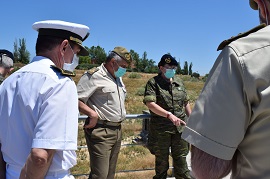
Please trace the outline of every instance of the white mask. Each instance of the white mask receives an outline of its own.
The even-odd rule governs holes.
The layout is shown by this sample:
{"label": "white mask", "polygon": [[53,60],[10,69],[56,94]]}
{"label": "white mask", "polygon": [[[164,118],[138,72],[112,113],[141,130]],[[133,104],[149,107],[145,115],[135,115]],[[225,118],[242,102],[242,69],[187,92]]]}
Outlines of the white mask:
{"label": "white mask", "polygon": [[63,69],[69,71],[73,72],[78,65],[79,63],[79,56],[78,58],[77,53],[76,55],[70,45],[69,46],[71,49],[73,53],[73,58],[72,63],[65,63],[64,56],[63,59],[64,63],[63,65]]}
{"label": "white mask", "polygon": [[73,72],[78,65],[79,63],[79,56],[78,58],[77,54],[74,54],[73,58],[72,63],[64,63],[63,65],[63,69],[69,71]]}

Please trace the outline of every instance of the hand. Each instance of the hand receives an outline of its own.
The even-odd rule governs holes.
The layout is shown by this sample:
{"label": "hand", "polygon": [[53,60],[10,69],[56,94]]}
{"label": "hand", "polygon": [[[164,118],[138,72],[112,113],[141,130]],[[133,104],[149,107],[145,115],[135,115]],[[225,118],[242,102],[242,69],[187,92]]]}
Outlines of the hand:
{"label": "hand", "polygon": [[172,114],[170,114],[168,118],[169,119],[172,121],[175,126],[180,126],[181,124],[186,125],[186,123],[184,121]]}
{"label": "hand", "polygon": [[86,119],[90,122],[89,123],[84,125],[84,128],[88,129],[86,128],[92,128],[96,126],[98,119],[98,114],[95,112],[90,115],[92,116],[87,118],[89,119]]}

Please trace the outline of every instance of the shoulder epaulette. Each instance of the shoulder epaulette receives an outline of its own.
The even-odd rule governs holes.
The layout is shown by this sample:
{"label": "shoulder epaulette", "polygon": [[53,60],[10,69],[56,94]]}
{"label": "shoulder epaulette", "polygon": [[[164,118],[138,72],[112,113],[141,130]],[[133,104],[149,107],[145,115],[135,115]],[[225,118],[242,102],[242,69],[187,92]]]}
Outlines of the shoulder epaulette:
{"label": "shoulder epaulette", "polygon": [[225,40],[218,46],[217,51],[221,50],[226,46],[232,42],[238,39],[246,36],[259,30],[265,27],[267,25],[263,23],[264,24],[261,24],[258,26],[248,31],[243,33],[239,33],[237,36],[233,36],[229,39]]}
{"label": "shoulder epaulette", "polygon": [[75,77],[76,75],[74,72],[68,71],[60,68],[54,65],[51,65],[51,68],[59,72],[64,76]]}
{"label": "shoulder epaulette", "polygon": [[86,72],[89,73],[91,75],[92,75],[100,69],[96,67],[94,67],[90,69]]}

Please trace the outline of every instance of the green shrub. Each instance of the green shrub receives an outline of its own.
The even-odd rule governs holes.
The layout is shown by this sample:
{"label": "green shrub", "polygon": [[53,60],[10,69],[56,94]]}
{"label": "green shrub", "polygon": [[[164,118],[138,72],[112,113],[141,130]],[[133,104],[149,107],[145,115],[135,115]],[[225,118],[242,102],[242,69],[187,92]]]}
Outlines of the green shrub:
{"label": "green shrub", "polygon": [[207,79],[209,74],[207,74],[202,78],[202,79],[205,83]]}
{"label": "green shrub", "polygon": [[145,88],[146,87],[139,87],[136,93],[136,95],[140,96],[144,96]]}
{"label": "green shrub", "polygon": [[129,74],[128,78],[134,78],[138,79],[142,77],[142,76],[138,73],[133,72]]}

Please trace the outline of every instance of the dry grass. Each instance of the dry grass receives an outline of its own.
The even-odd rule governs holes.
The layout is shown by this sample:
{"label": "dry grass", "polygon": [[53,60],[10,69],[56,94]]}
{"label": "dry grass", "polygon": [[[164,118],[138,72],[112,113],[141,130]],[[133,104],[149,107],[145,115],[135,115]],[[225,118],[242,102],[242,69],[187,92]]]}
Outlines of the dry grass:
{"label": "dry grass", "polygon": [[[154,163],[155,157],[143,146],[138,145],[134,146],[123,146],[120,152],[117,164],[117,173],[115,177],[117,179],[139,179],[137,178],[149,179],[153,177],[155,173],[154,170],[137,171],[129,172],[122,172],[125,170],[131,170],[152,169],[154,168],[155,162]],[[141,114],[143,110],[145,110],[148,108],[142,103],[143,96],[136,95],[139,88],[144,88],[147,81],[157,74],[148,74],[140,73],[141,78],[128,78],[129,72],[123,78],[127,91],[127,97],[125,102],[127,114]],[[130,144],[134,143],[134,139],[140,134],[142,128],[142,124],[141,120],[129,119],[131,120],[126,120],[123,124],[123,144]],[[71,169],[72,173],[79,179],[87,179],[89,175],[77,176],[75,174],[88,174],[90,169],[89,168],[90,161],[89,160],[89,156],[87,148],[82,148],[77,150],[77,155],[78,157],[76,166]],[[191,105],[192,107],[199,94],[204,84],[201,80],[196,80],[190,77],[186,76],[180,76],[183,80],[191,100]],[[82,146],[86,146],[86,142],[84,138],[84,134],[82,128],[83,123],[81,121],[79,129],[78,141],[78,145]],[[76,77],[73,78],[76,84],[79,80],[82,75],[85,71],[81,70],[76,70]],[[171,168],[168,172],[169,176],[172,173]],[[170,159],[170,163],[172,163],[171,158]]]}

